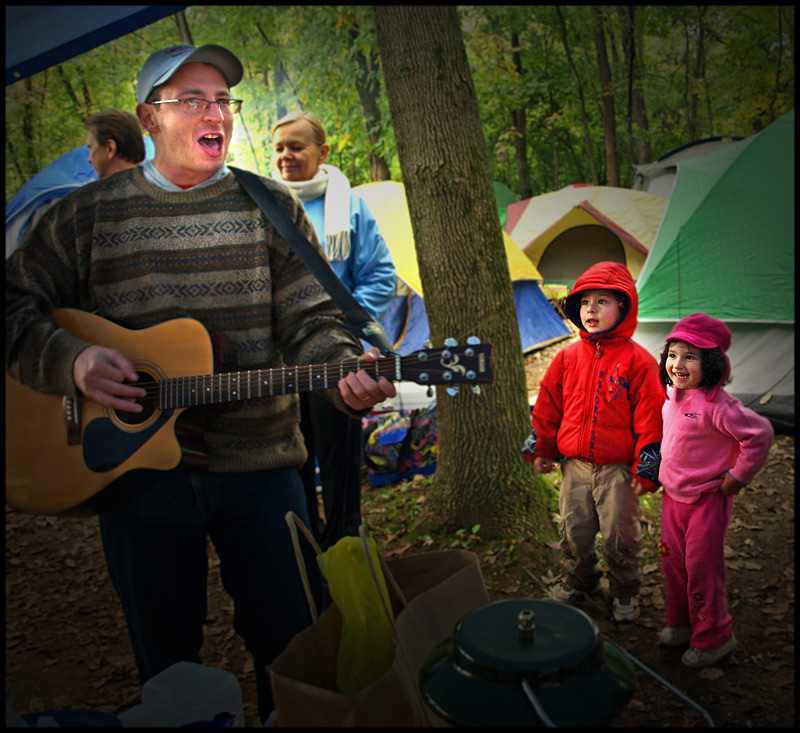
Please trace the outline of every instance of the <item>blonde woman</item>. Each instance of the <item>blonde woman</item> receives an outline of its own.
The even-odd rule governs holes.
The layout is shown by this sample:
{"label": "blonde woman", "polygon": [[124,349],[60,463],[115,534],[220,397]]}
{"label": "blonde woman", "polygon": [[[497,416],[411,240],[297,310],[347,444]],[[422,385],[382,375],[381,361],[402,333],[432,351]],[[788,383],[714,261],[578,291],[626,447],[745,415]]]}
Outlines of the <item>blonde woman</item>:
{"label": "blonde woman", "polygon": [[[272,176],[294,190],[302,202],[334,271],[368,315],[377,321],[385,314],[395,293],[396,274],[390,253],[374,217],[363,200],[352,191],[348,179],[337,167],[325,163],[329,150],[323,126],[313,114],[294,112],[283,117],[275,125],[272,132],[275,166]],[[301,470],[314,533],[324,550],[345,535],[357,535],[361,517],[360,503],[362,452],[361,422],[333,408],[316,394],[301,394],[301,427],[310,456]],[[325,520],[314,521],[319,516],[315,476],[315,459],[319,465]]]}

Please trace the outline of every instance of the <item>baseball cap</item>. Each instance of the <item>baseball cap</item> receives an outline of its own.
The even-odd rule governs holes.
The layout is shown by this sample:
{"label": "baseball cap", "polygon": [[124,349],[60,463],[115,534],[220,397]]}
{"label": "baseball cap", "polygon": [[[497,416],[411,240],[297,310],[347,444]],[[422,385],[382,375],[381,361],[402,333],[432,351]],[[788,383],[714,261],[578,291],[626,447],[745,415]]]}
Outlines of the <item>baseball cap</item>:
{"label": "baseball cap", "polygon": [[243,76],[243,67],[237,56],[224,47],[212,43],[198,48],[188,45],[177,45],[155,52],[147,59],[138,76],[137,83],[137,101],[141,103],[146,101],[153,89],[169,80],[174,73],[185,64],[199,62],[215,66],[224,77],[229,87],[233,87],[240,82]]}

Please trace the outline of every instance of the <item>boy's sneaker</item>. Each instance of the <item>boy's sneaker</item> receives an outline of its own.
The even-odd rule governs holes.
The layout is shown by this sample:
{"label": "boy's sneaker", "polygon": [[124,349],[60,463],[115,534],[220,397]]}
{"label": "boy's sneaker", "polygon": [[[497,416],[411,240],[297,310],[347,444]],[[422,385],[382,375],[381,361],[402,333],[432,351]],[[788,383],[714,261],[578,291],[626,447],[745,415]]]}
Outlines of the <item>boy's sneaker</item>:
{"label": "boy's sneaker", "polygon": [[549,594],[552,599],[572,605],[579,603],[585,597],[585,593],[577,590],[567,584],[552,586]]}
{"label": "boy's sneaker", "polygon": [[680,646],[689,642],[692,634],[692,630],[690,626],[684,627],[675,627],[665,626],[658,634],[659,641],[662,645],[671,646]]}
{"label": "boy's sneaker", "polygon": [[613,598],[613,617],[616,622],[629,622],[635,620],[640,614],[640,610],[638,602],[638,598],[634,596],[626,598]]}
{"label": "boy's sneaker", "polygon": [[691,647],[684,652],[681,659],[682,663],[688,667],[696,669],[707,667],[715,664],[721,659],[731,652],[735,648],[737,643],[733,633],[727,642],[716,648],[712,649],[700,649]]}

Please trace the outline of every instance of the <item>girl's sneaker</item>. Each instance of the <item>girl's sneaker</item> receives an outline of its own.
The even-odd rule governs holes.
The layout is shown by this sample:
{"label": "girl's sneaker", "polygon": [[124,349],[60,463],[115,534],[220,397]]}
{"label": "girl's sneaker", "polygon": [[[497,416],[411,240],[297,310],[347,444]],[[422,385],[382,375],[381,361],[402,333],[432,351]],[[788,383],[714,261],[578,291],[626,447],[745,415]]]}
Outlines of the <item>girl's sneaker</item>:
{"label": "girl's sneaker", "polygon": [[684,627],[674,627],[666,626],[658,633],[659,642],[664,645],[671,646],[680,646],[689,642],[692,634],[692,630],[690,626]]}
{"label": "girl's sneaker", "polygon": [[691,668],[699,669],[713,665],[732,651],[736,646],[736,640],[733,633],[727,642],[716,648],[712,649],[700,649],[691,647],[685,651],[681,659],[683,664]]}

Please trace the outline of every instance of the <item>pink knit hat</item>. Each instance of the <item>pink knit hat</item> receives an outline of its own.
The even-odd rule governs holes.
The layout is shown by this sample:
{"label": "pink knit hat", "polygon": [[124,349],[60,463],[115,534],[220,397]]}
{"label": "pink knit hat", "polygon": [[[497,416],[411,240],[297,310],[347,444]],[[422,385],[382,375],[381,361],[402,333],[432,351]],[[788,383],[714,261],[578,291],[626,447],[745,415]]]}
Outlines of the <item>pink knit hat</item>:
{"label": "pink knit hat", "polygon": [[725,323],[704,313],[695,313],[678,321],[666,339],[666,343],[679,340],[701,349],[720,348],[725,357],[726,367],[723,377],[714,387],[706,398],[709,401],[713,400],[721,386],[727,381],[731,370],[729,358],[725,353],[731,345],[731,332]]}

